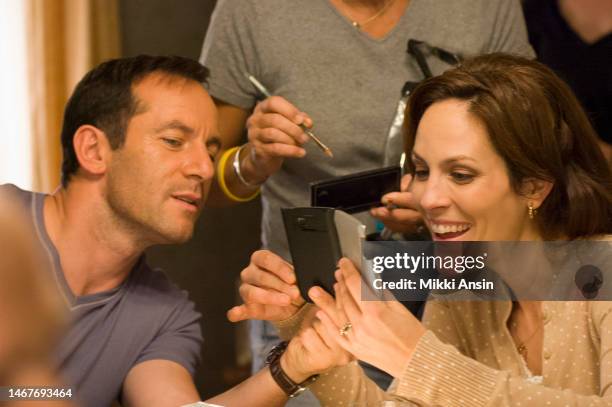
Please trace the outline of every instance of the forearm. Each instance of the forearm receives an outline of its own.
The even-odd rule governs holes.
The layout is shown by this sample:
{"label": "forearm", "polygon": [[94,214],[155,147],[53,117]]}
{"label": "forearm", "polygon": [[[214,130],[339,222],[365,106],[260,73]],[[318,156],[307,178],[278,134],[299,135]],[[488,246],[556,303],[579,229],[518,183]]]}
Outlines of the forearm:
{"label": "forearm", "polygon": [[222,207],[234,205],[238,203],[249,201],[256,195],[260,188],[260,184],[265,181],[264,177],[252,175],[254,171],[245,156],[250,153],[250,146],[248,145],[241,151],[240,164],[240,170],[243,177],[250,185],[246,184],[240,180],[234,167],[234,161],[238,152],[237,148],[228,155],[223,152],[219,155],[219,161],[216,168],[216,174],[209,193],[206,205],[210,207]]}
{"label": "forearm", "polygon": [[[251,196],[258,191],[261,184],[267,179],[267,175],[260,173],[255,166],[251,158],[252,152],[252,144],[246,143],[240,151],[240,156],[238,157],[239,149],[236,149],[228,158],[224,170],[224,181],[229,190],[235,195],[244,198]],[[233,167],[235,163],[243,179],[241,181],[235,168]]]}
{"label": "forearm", "polygon": [[525,378],[513,376],[507,371],[493,369],[473,359],[462,354],[452,346],[442,343],[430,330],[422,338],[401,376],[390,393],[421,405],[442,405],[451,407],[467,405],[476,406],[494,406],[507,407],[521,405],[546,405],[557,407],[570,405],[579,407],[594,406],[608,406],[612,404],[612,398],[598,395],[582,395],[570,389],[558,389],[528,382]]}
{"label": "forearm", "polygon": [[[215,103],[217,107],[219,115],[219,132],[223,150],[218,153],[217,160],[217,165],[215,169],[216,175],[212,183],[206,205],[212,207],[219,207],[233,205],[239,202],[231,199],[220,187],[218,177],[220,170],[219,165],[225,151],[240,145],[243,138],[245,128],[245,124],[250,112],[236,106],[226,103],[221,100],[215,98]],[[234,195],[238,197],[248,197],[253,195],[257,191],[257,187],[247,187],[241,184],[232,167],[235,152],[226,158],[223,167],[223,179],[228,190]],[[245,177],[250,180],[248,172],[251,168],[245,168]],[[249,151],[243,151],[241,157],[243,161]]]}
{"label": "forearm", "polygon": [[379,405],[381,401],[389,400],[406,402],[406,400],[397,395],[385,392],[375,383],[367,377],[358,363],[355,361],[347,365],[333,369],[328,372],[322,374],[316,382],[309,387],[312,392],[319,400],[323,407],[329,407],[342,405],[373,406]]}
{"label": "forearm", "polygon": [[281,339],[289,341],[300,329],[304,321],[312,316],[316,310],[312,303],[305,303],[293,316],[285,320],[279,321],[273,321],[274,326],[278,329]]}
{"label": "forearm", "polygon": [[288,400],[287,396],[276,383],[272,377],[267,367],[266,367],[253,376],[227,391],[206,401],[211,403],[218,404],[228,407],[238,406],[241,407],[245,405],[245,400],[248,400],[248,405],[255,407],[266,407],[283,406]]}

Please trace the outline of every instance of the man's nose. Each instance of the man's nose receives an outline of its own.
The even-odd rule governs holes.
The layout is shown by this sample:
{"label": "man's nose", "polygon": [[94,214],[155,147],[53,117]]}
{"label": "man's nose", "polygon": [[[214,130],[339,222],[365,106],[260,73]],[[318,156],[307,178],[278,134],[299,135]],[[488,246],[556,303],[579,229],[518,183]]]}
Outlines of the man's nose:
{"label": "man's nose", "polygon": [[185,163],[184,168],[185,175],[198,177],[204,181],[212,179],[214,172],[214,165],[207,148],[204,146],[194,146],[188,150],[188,156]]}

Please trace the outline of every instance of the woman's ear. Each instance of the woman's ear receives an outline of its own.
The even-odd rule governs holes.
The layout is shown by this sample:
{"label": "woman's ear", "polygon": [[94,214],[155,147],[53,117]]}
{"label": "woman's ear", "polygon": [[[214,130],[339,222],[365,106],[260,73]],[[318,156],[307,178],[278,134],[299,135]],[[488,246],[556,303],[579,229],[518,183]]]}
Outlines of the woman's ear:
{"label": "woman's ear", "polygon": [[89,175],[98,176],[102,175],[106,172],[111,150],[107,137],[103,131],[94,126],[88,125],[83,125],[78,128],[74,135],[73,140],[74,150],[82,171]]}
{"label": "woman's ear", "polygon": [[539,208],[543,202],[549,194],[553,186],[553,182],[535,178],[528,178],[523,181],[521,187],[521,194],[532,206],[535,209]]}

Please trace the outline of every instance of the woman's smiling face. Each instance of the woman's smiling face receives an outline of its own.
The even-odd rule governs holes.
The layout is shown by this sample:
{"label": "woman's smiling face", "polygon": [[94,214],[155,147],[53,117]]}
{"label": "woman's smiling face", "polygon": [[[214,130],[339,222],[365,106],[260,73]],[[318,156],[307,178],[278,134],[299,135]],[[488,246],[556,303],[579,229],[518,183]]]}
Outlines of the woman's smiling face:
{"label": "woman's smiling face", "polygon": [[434,240],[451,241],[539,240],[539,235],[533,222],[528,217],[528,200],[515,192],[511,185],[507,168],[501,156],[495,151],[485,127],[475,116],[468,111],[469,102],[456,99],[447,99],[433,104],[426,110],[418,126],[411,159],[415,169],[411,190]]}

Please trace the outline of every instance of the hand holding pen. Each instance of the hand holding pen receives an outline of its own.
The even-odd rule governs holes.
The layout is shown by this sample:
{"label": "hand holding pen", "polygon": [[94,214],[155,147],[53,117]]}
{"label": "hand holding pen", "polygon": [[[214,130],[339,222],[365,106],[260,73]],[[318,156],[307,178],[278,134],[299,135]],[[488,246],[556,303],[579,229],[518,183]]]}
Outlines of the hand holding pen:
{"label": "hand holding pen", "polygon": [[245,122],[249,140],[239,158],[242,175],[248,183],[255,185],[261,184],[270,176],[280,169],[285,159],[290,158],[300,158],[306,156],[306,150],[302,147],[310,138],[303,129],[309,130],[312,126],[313,122],[309,115],[302,111],[281,96],[271,96],[267,89],[256,80],[251,79],[250,75],[246,75],[251,83],[265,99],[256,105],[252,113]]}
{"label": "hand holding pen", "polygon": [[[312,125],[312,120],[307,121],[305,120],[299,120],[301,119],[298,112],[298,116],[294,116],[294,123],[298,125],[303,132],[305,134],[316,143],[319,148],[329,157],[333,157],[333,154],[330,148],[325,145],[310,129]],[[264,96],[269,99],[273,98],[272,94],[268,91],[266,87],[254,77],[247,73],[246,75],[249,80],[258,91]],[[279,98],[296,109],[296,108],[283,98]],[[294,112],[290,112],[293,114]]]}

